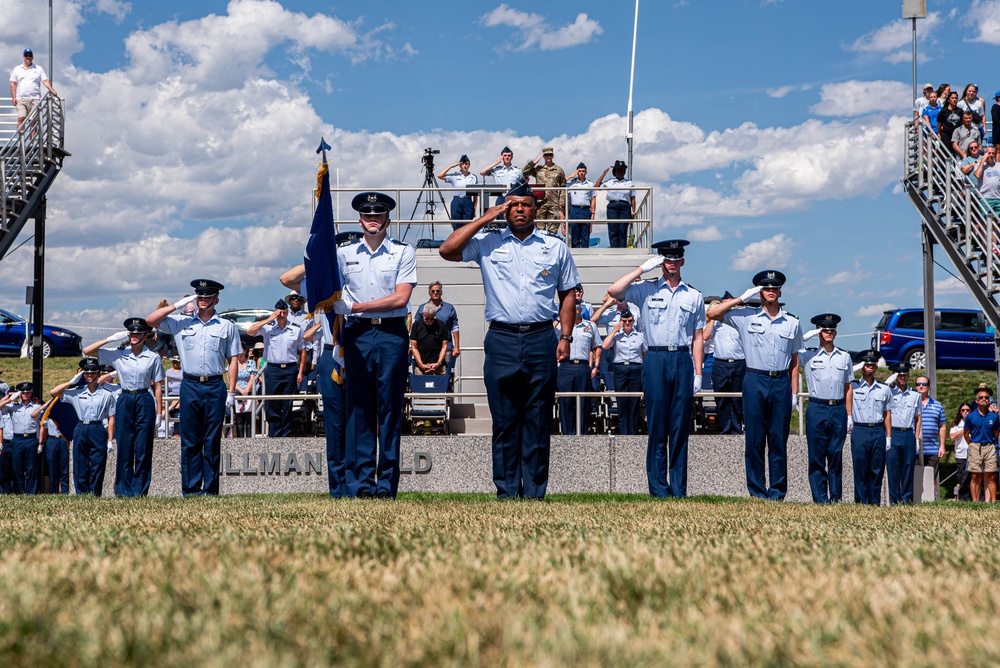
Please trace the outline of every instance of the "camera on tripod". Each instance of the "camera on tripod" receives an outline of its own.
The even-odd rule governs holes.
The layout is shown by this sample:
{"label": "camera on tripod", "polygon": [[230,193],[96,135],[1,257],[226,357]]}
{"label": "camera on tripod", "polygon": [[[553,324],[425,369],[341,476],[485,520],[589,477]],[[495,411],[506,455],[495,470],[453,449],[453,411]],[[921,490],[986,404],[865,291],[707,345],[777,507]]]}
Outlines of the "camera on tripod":
{"label": "camera on tripod", "polygon": [[429,147],[424,149],[424,154],[421,158],[421,161],[424,165],[427,170],[433,171],[434,167],[434,157],[432,156],[439,154],[441,150],[436,150]]}

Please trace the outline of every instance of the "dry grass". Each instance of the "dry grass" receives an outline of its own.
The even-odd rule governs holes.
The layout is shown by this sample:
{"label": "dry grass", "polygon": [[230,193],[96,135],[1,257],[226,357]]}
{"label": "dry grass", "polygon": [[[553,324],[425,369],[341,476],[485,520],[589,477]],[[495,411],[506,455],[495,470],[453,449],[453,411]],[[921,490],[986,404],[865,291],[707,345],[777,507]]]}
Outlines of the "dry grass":
{"label": "dry grass", "polygon": [[5,666],[142,664],[171,665],[495,665],[896,664],[990,663],[1000,658],[992,623],[998,603],[996,547],[1000,517],[991,509],[953,504],[915,508],[818,507],[730,500],[663,502],[627,497],[562,497],[544,503],[498,502],[481,497],[411,496],[396,502],[333,501],[319,496],[259,496],[182,500],[105,500],[68,498],[0,498],[0,660]]}

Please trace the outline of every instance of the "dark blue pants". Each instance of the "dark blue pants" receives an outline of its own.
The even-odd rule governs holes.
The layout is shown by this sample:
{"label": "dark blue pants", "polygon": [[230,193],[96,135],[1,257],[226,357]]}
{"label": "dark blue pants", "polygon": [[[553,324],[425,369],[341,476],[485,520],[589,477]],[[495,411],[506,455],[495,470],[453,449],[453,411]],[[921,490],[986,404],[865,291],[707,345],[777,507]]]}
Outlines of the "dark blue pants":
{"label": "dark blue pants", "polygon": [[893,428],[891,446],[885,456],[889,503],[893,505],[900,503],[913,504],[913,486],[916,457],[916,442],[914,430],[903,431]]}
{"label": "dark blue pants", "polygon": [[[639,433],[641,424],[641,417],[640,413],[641,403],[639,397],[623,397],[619,396],[617,400],[619,419],[619,433],[623,435],[634,435]],[[619,392],[639,392],[643,391],[642,376],[643,365],[639,363],[626,364],[612,364],[614,378],[615,390]]]}
{"label": "dark blue pants", "polygon": [[[590,375],[591,370],[588,363],[577,364],[567,361],[558,364],[557,387],[558,392],[582,392],[593,391]],[[565,435],[577,435],[576,424],[576,397],[559,399],[560,432]],[[580,399],[581,412],[580,425],[583,433],[587,433],[589,424],[591,403],[591,398],[584,397]]]}
{"label": "dark blue pants", "polygon": [[0,453],[0,494],[12,494],[16,493],[16,486],[13,469],[13,446],[11,440],[5,439],[3,442],[3,449]]}
{"label": "dark blue pants", "polygon": [[[265,393],[271,395],[292,395],[298,392],[297,380],[298,363],[291,363],[282,370],[276,363],[268,363],[265,369],[264,376]],[[292,399],[286,400],[268,400],[265,407],[269,437],[286,437],[291,436],[291,421]]]}
{"label": "dark blue pants", "polygon": [[646,469],[650,496],[685,498],[687,479],[687,450],[692,418],[694,369],[690,352],[649,351],[644,358],[642,379],[647,410],[648,434]]}
{"label": "dark blue pants", "polygon": [[[630,223],[608,223],[608,231],[610,247],[615,248],[626,248],[628,240],[628,232]],[[614,202],[609,202],[607,208],[607,218],[610,220],[631,220],[631,205],[629,201],[618,201]]]}
{"label": "dark blue pants", "polygon": [[116,496],[121,497],[147,496],[150,484],[152,466],[153,442],[156,433],[155,419],[156,415],[155,399],[147,390],[138,394],[121,393],[118,398],[115,411],[115,437],[117,444],[115,487]]}
{"label": "dark blue pants", "polygon": [[[473,220],[475,211],[472,196],[464,197],[452,197],[450,207],[451,217],[452,221],[468,221]],[[452,222],[453,230],[462,226],[465,222]]]}
{"label": "dark blue pants", "polygon": [[[745,461],[748,491],[753,497],[783,500],[787,491],[787,473],[786,450],[791,412],[791,379],[786,375],[772,377],[747,371],[743,384],[743,397],[746,421],[745,428]],[[770,481],[768,486],[765,468],[765,452]]]}
{"label": "dark blue pants", "polygon": [[69,494],[69,451],[68,444],[64,438],[51,436],[46,439],[45,454],[49,477],[49,494]]}
{"label": "dark blue pants", "polygon": [[321,354],[317,367],[317,385],[323,400],[323,411],[327,456],[327,467],[330,496],[334,498],[346,497],[349,493],[345,469],[346,405],[345,386],[334,382],[331,376],[334,366],[332,350],[324,350]]}
{"label": "dark blue pants", "polygon": [[493,425],[492,436],[493,479],[499,498],[543,498],[547,487],[550,449],[551,422],[557,374],[556,348],[557,334],[552,327],[532,332],[515,333],[492,329],[487,332],[484,342],[485,357],[484,376]]}
{"label": "dark blue pants", "polygon": [[867,427],[855,425],[851,437],[851,447],[854,473],[855,503],[880,505],[882,481],[885,469],[886,454],[885,447],[885,432],[884,427],[880,425],[876,427]]}
{"label": "dark blue pants", "polygon": [[77,494],[94,494],[98,496],[102,496],[107,459],[107,451],[108,433],[106,427],[99,423],[86,425],[79,422],[74,431],[73,440],[73,477]]}
{"label": "dark blue pants", "polygon": [[842,500],[842,455],[847,432],[847,412],[844,404],[832,406],[818,402],[809,401],[805,416],[809,463],[808,464],[808,477],[814,503],[834,503]]}
{"label": "dark blue pants", "polygon": [[591,210],[589,206],[578,206],[574,205],[570,206],[569,215],[569,220],[586,220],[586,223],[569,223],[569,234],[572,248],[588,248],[590,244],[591,222],[590,224]]}
{"label": "dark blue pants", "polygon": [[37,434],[28,434],[20,436],[14,436],[12,440],[13,456],[13,467],[17,494],[37,494],[39,490],[38,447],[38,439]]}
{"label": "dark blue pants", "polygon": [[220,451],[222,430],[226,409],[227,386],[222,378],[204,383],[187,379],[181,385],[180,397],[181,411],[181,472],[183,496],[217,495],[219,491]]}
{"label": "dark blue pants", "polygon": [[[713,390],[720,392],[741,392],[743,388],[743,382],[746,371],[746,364],[744,360],[738,360],[731,362],[724,359],[715,358],[712,368],[712,374]],[[717,397],[716,401],[718,422],[721,434],[743,434],[743,399],[738,397]]]}
{"label": "dark blue pants", "polygon": [[408,373],[408,334],[402,321],[381,325],[374,325],[363,319],[348,324],[345,330],[346,396],[346,447],[345,461],[349,494],[356,497],[361,492],[374,494],[387,493],[394,498],[397,493],[400,472],[399,455],[405,390]]}

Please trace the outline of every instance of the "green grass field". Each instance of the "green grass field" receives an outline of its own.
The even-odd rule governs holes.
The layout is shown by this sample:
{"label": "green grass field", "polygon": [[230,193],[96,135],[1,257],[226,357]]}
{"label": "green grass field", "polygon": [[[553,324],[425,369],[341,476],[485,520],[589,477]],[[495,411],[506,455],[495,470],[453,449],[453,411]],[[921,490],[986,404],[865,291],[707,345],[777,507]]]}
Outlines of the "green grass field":
{"label": "green grass field", "polygon": [[483,496],[405,496],[396,502],[333,501],[318,495],[189,499],[0,498],[0,662],[4,665],[381,665],[496,666],[758,664],[866,665],[991,663],[1000,659],[994,621],[998,604],[996,545],[1000,536],[1000,516],[994,509],[954,503],[905,508],[829,507],[713,499],[661,502],[641,497],[589,496],[556,497],[544,502],[499,502]]}

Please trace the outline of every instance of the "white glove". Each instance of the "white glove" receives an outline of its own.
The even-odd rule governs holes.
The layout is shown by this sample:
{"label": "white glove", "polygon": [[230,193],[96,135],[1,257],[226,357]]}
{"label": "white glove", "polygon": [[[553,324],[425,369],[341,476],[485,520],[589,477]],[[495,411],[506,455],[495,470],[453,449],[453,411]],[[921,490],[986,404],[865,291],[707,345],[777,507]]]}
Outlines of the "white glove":
{"label": "white glove", "polygon": [[226,399],[226,407],[233,407],[235,404],[235,394],[232,392],[228,392]]}
{"label": "white glove", "polygon": [[701,391],[702,387],[702,375],[695,375],[694,378],[693,392],[696,394]]}
{"label": "white glove", "polygon": [[744,303],[747,303],[751,299],[759,295],[761,288],[757,286],[748,289],[740,296],[740,300]]}
{"label": "white glove", "polygon": [[886,449],[887,453],[890,450],[891,446],[891,436],[887,436],[886,439]]}
{"label": "white glove", "polygon": [[174,308],[179,310],[188,304],[196,300],[198,295],[189,295],[182,298],[178,301],[173,304]]}
{"label": "white glove", "polygon": [[71,386],[77,383],[83,376],[83,372],[81,371],[74,375],[71,380],[70,383]]}
{"label": "white glove", "polygon": [[156,416],[155,421],[155,425],[158,430],[162,423],[162,415],[158,413]]}
{"label": "white glove", "polygon": [[643,273],[648,272],[661,266],[664,262],[666,258],[661,255],[657,255],[647,260],[641,265],[641,269]]}
{"label": "white glove", "polygon": [[114,452],[115,448],[115,441],[112,439],[107,442],[107,452],[110,453]]}
{"label": "white glove", "polygon": [[354,302],[345,297],[344,299],[335,301],[334,304],[334,313],[341,315],[350,315],[354,304]]}
{"label": "white glove", "polygon": [[922,439],[917,437],[916,442],[916,453],[919,455],[922,450]]}
{"label": "white glove", "polygon": [[110,372],[107,375],[110,380],[112,380],[118,377],[118,370],[114,370]]}
{"label": "white glove", "polygon": [[21,395],[21,391],[17,391],[9,395],[11,404],[12,403],[18,401]]}
{"label": "white glove", "polygon": [[44,446],[43,442],[39,441],[37,449],[37,453],[40,454],[43,452]]}
{"label": "white glove", "polygon": [[803,336],[803,341],[808,340],[816,336],[821,332],[821,328],[817,328],[807,331]]}
{"label": "white glove", "polygon": [[791,399],[791,406],[793,411],[797,409],[799,404],[799,399],[798,395],[793,393]]}
{"label": "white glove", "polygon": [[854,364],[852,368],[852,372],[856,373],[862,369],[864,365],[864,362],[861,362]]}
{"label": "white glove", "polygon": [[847,415],[847,433],[851,433],[853,429],[854,423],[853,417],[849,415],[848,417]]}
{"label": "white glove", "polygon": [[113,334],[108,337],[107,340],[108,343],[114,343],[125,340],[129,338],[129,331],[121,331]]}
{"label": "white glove", "polygon": [[884,382],[885,384],[890,386],[893,385],[898,375],[898,373],[892,373]]}

